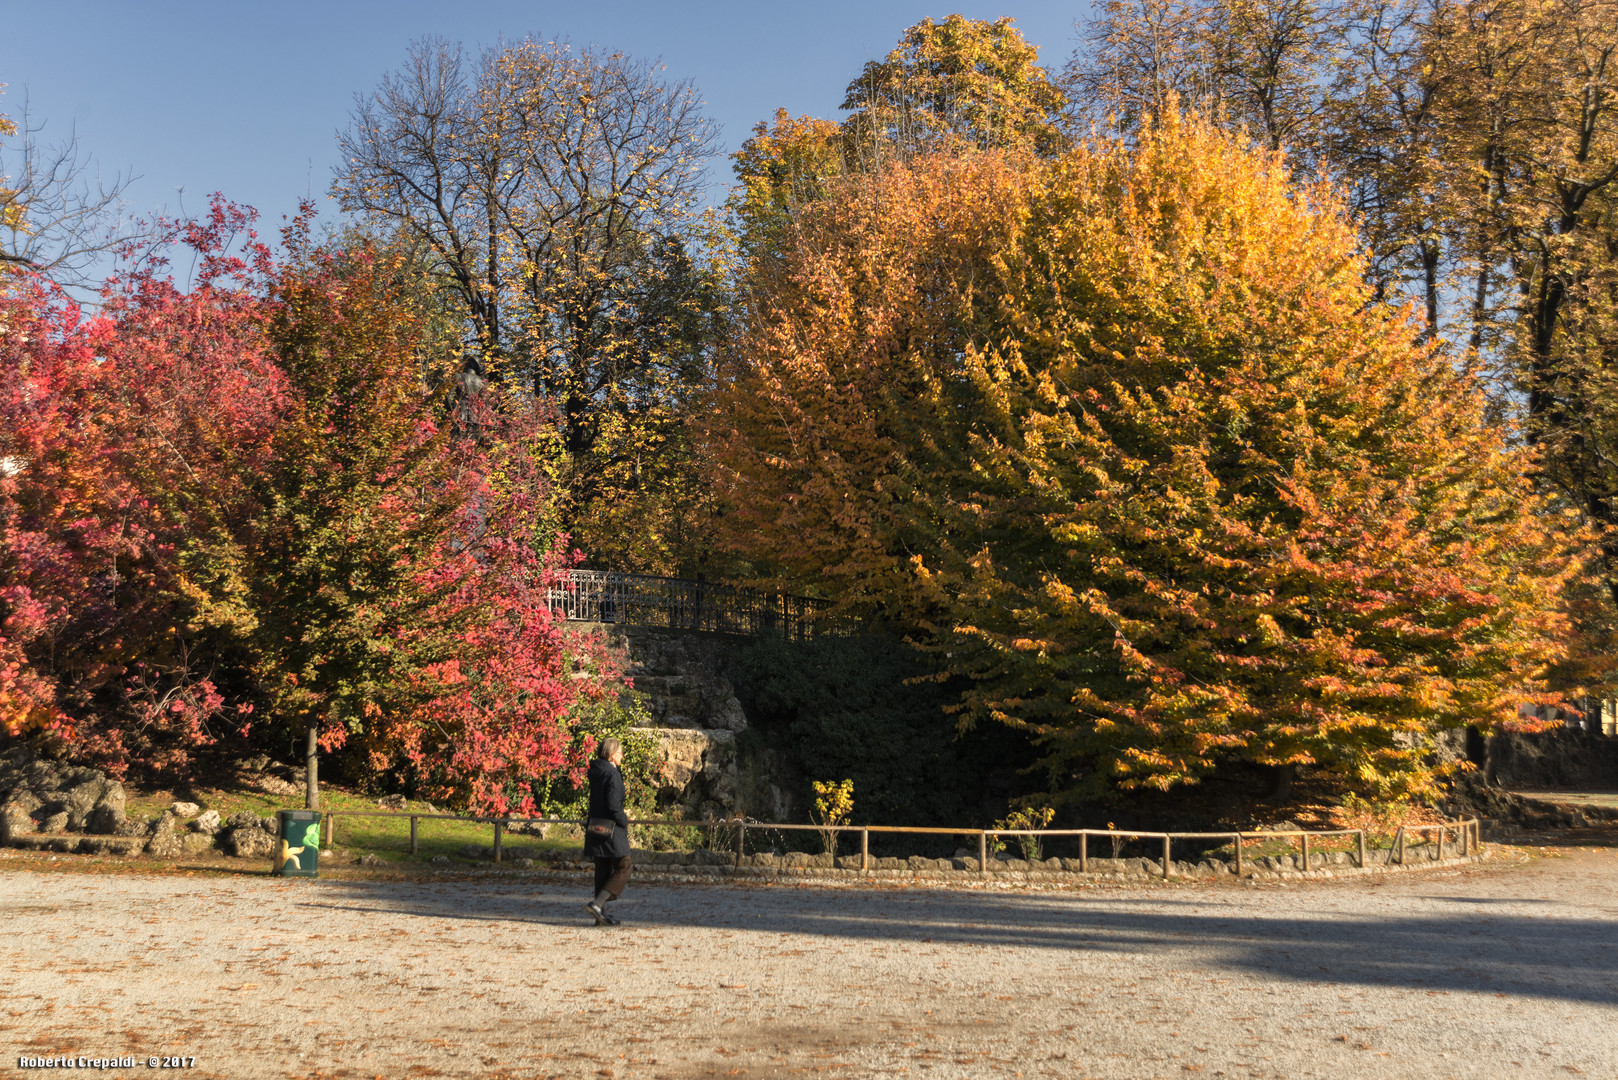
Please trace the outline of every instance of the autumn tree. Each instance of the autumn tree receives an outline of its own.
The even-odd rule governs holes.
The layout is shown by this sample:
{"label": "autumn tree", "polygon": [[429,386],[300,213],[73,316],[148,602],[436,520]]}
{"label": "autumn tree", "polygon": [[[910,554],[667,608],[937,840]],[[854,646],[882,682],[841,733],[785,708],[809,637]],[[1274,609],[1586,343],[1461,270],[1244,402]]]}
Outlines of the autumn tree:
{"label": "autumn tree", "polygon": [[1079,25],[1081,44],[1063,74],[1083,118],[1098,124],[1117,123],[1125,132],[1161,113],[1183,107],[1217,114],[1273,151],[1285,146],[1299,152],[1313,149],[1326,96],[1323,75],[1341,46],[1345,5],[1332,0],[1108,0],[1095,18]]}
{"label": "autumn tree", "polygon": [[466,393],[491,380],[547,403],[556,418],[564,471],[558,477],[565,521],[585,550],[633,569],[668,569],[682,557],[666,534],[639,548],[613,524],[622,517],[679,518],[695,469],[681,452],[686,399],[703,374],[711,326],[722,308],[718,273],[703,260],[704,239],[696,204],[714,135],[689,82],[667,79],[656,65],[619,54],[526,38],[468,56],[460,47],[429,39],[412,44],[404,66],[356,102],[350,125],[338,140],[344,160],[333,185],[344,207],[398,233],[428,257],[431,273],[457,301],[467,332],[459,379]]}
{"label": "autumn tree", "polygon": [[875,161],[892,154],[941,149],[952,142],[977,147],[1028,147],[1050,154],[1063,143],[1061,119],[1067,99],[1038,61],[1038,48],[1024,39],[1009,17],[989,22],[952,14],[940,22],[929,18],[907,29],[894,49],[883,60],[868,62],[860,75],[849,83],[842,109],[851,114],[842,125],[851,150]]}
{"label": "autumn tree", "polygon": [[72,751],[120,770],[133,761],[157,770],[184,771],[194,753],[242,720],[222,691],[221,655],[192,623],[184,555],[199,540],[242,527],[254,514],[248,479],[269,460],[266,448],[286,405],[281,374],[264,350],[255,292],[267,268],[262,249],[228,250],[249,223],[236,208],[218,203],[208,218],[177,229],[198,255],[198,282],[187,292],[151,270],[111,284],[92,318],[46,280],[32,275],[0,303],[0,365],[0,608],[13,700],[5,720],[8,735],[42,731]]}
{"label": "autumn tree", "polygon": [[776,242],[796,211],[838,189],[837,179],[871,170],[894,157],[992,147],[1027,148],[1046,155],[1063,146],[1067,98],[1038,60],[1038,48],[1024,39],[1009,17],[989,22],[952,14],[941,22],[927,19],[907,29],[895,47],[880,61],[871,61],[847,87],[842,108],[850,114],[841,123],[807,116],[793,117],[780,108],[769,123],[760,122],[731,161],[738,184],[728,204],[745,255]]}
{"label": "autumn tree", "polygon": [[434,342],[396,257],[363,246],[339,251],[312,245],[304,216],[289,229],[281,258],[252,236],[250,212],[217,200],[208,219],[172,225],[197,258],[197,285],[181,291],[152,258],[144,271],[110,285],[94,318],[37,276],[0,300],[0,419],[0,704],[6,735],[42,738],[58,752],[121,772],[130,767],[185,777],[202,749],[306,735],[308,803],[318,804],[317,744],[343,753],[350,777],[495,811],[529,807],[553,779],[578,775],[589,751],[581,708],[622,686],[599,640],[564,633],[545,603],[570,555],[557,544],[542,446],[548,437],[531,402],[495,405],[493,388],[449,411],[423,386],[421,350]]}
{"label": "autumn tree", "polygon": [[1442,727],[1507,721],[1522,697],[1540,694],[1566,629],[1556,594],[1577,567],[1524,476],[1525,454],[1483,422],[1484,395],[1444,354],[1418,344],[1408,322],[1368,303],[1361,259],[1342,206],[1326,188],[1296,188],[1280,159],[1195,121],[1169,117],[1126,140],[1087,143],[1053,161],[995,154],[904,163],[801,214],[792,243],[755,266],[721,381],[718,439],[728,475],[729,541],[786,585],[819,584],[851,608],[877,611],[915,629],[968,684],[963,716],[1023,727],[1038,741],[1053,792],[1189,783],[1236,759],[1290,771],[1308,765],[1373,791],[1421,790],[1425,738]]}
{"label": "autumn tree", "polygon": [[123,175],[102,176],[94,158],[87,153],[72,129],[58,141],[45,141],[45,124],[33,117],[26,100],[18,122],[0,114],[0,269],[23,268],[46,275],[61,285],[93,295],[100,282],[96,263],[111,258],[119,249],[147,235],[146,225],[124,218],[123,199],[131,178]]}

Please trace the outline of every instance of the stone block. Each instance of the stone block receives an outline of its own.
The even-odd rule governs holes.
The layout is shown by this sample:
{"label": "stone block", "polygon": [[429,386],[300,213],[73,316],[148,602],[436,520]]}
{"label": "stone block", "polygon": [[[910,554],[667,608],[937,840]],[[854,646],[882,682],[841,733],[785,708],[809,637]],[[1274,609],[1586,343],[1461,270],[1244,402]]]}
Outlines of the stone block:
{"label": "stone block", "polygon": [[146,844],[145,853],[149,856],[159,858],[174,858],[180,856],[183,851],[183,846],[181,836],[173,831],[155,833]]}
{"label": "stone block", "polygon": [[198,855],[211,852],[214,847],[214,839],[212,834],[192,832],[184,834],[181,838],[182,853],[186,855]]}
{"label": "stone block", "polygon": [[213,808],[201,813],[191,824],[196,831],[213,835],[218,833],[223,826],[219,812]]}

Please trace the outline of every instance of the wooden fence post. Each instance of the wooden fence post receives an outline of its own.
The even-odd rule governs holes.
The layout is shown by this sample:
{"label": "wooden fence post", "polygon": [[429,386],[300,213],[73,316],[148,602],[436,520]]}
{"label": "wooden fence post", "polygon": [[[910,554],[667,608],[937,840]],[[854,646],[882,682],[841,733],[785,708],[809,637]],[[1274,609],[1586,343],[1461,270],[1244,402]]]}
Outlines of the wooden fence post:
{"label": "wooden fence post", "polygon": [[987,839],[988,833],[980,829],[979,836],[980,841],[979,846],[980,874],[986,874],[988,869],[987,864]]}
{"label": "wooden fence post", "polygon": [[1357,830],[1358,864],[1360,868],[1365,868],[1366,862],[1365,831],[1363,829]]}
{"label": "wooden fence post", "polygon": [[861,834],[861,861],[860,868],[863,873],[869,871],[869,830],[862,827]]}
{"label": "wooden fence post", "polygon": [[501,863],[502,851],[502,835],[503,821],[497,819],[494,823],[493,852],[493,861],[497,864]]}
{"label": "wooden fence post", "polygon": [[1239,880],[1243,874],[1243,863],[1242,836],[1239,832],[1234,834],[1235,868],[1235,874]]}
{"label": "wooden fence post", "polygon": [[1309,834],[1305,831],[1301,837],[1301,851],[1302,855],[1301,864],[1302,870],[1306,872],[1310,869],[1310,855]]}
{"label": "wooden fence post", "polygon": [[745,853],[745,837],[746,823],[743,819],[738,826],[738,833],[736,847],[736,867],[740,867],[742,859]]}
{"label": "wooden fence post", "polygon": [[1080,832],[1080,873],[1088,872],[1088,865],[1087,846],[1088,832]]}
{"label": "wooden fence post", "polygon": [[1405,863],[1405,827],[1401,825],[1398,829],[1396,836],[1396,841],[1398,856],[1398,864],[1402,867]]}
{"label": "wooden fence post", "polygon": [[335,824],[336,816],[334,812],[328,812],[327,817],[327,837],[325,846],[329,849],[335,848]]}
{"label": "wooden fence post", "polygon": [[1163,837],[1163,849],[1162,853],[1163,871],[1163,876],[1166,881],[1169,878],[1171,870],[1171,840],[1169,834],[1165,833]]}
{"label": "wooden fence post", "polygon": [[410,820],[410,843],[409,854],[413,856],[418,855],[418,819],[416,815],[411,815]]}

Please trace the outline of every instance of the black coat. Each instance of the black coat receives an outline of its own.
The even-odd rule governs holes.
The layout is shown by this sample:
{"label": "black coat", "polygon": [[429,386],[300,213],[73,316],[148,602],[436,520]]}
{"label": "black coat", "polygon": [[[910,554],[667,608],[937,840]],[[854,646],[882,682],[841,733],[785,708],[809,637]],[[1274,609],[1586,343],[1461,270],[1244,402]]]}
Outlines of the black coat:
{"label": "black coat", "polygon": [[606,759],[595,759],[588,770],[589,793],[588,814],[589,819],[610,819],[617,822],[611,837],[595,837],[586,832],[583,855],[588,858],[623,858],[631,855],[628,834],[628,818],[624,811],[625,790],[621,770]]}

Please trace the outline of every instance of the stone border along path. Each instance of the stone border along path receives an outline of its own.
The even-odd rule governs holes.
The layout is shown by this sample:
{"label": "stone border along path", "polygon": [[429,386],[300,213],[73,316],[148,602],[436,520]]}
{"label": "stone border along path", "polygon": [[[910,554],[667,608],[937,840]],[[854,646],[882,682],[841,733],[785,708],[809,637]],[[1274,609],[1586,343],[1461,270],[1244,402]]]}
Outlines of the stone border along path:
{"label": "stone border along path", "polygon": [[636,882],[617,905],[623,927],[585,926],[580,875],[561,883],[492,874],[471,880],[279,879],[258,875],[147,873],[125,862],[118,873],[0,872],[1,1043],[11,1056],[133,1055],[141,1065],[97,1076],[149,1076],[148,1055],[184,1055],[191,1080],[405,1080],[409,1078],[691,1080],[713,1076],[765,1080],[802,1075],[847,1078],[1173,1080],[1525,1080],[1614,1075],[1618,1057],[1618,921],[1611,912],[1618,853],[1580,849],[1533,860],[1507,849],[1482,867],[1245,888],[1141,880],[1062,892],[997,881],[985,889],[922,878],[916,887],[823,888],[806,878],[714,880],[682,888],[665,878]]}
{"label": "stone border along path", "polygon": [[[779,882],[808,887],[854,887],[864,883],[917,883],[949,888],[1073,887],[1090,885],[1239,884],[1365,878],[1468,868],[1494,858],[1494,850],[1487,845],[1480,854],[1432,859],[1430,851],[1417,862],[1361,867],[1337,865],[1310,870],[1252,870],[1238,880],[1228,872],[1177,872],[1165,881],[1160,870],[1125,872],[1071,872],[1064,870],[992,871],[901,868],[864,871],[821,867],[772,867],[668,864],[635,862],[634,879],[674,884],[734,884]],[[571,881],[593,872],[593,865],[577,859],[543,860],[519,859],[499,866],[483,860],[472,866],[457,866],[447,859],[431,868],[441,875],[535,878],[554,881]],[[1411,846],[1406,855],[1419,855],[1417,847]],[[1151,860],[1121,859],[1125,863]],[[688,854],[696,855],[724,853],[697,852]],[[388,864],[365,864],[387,868]]]}

